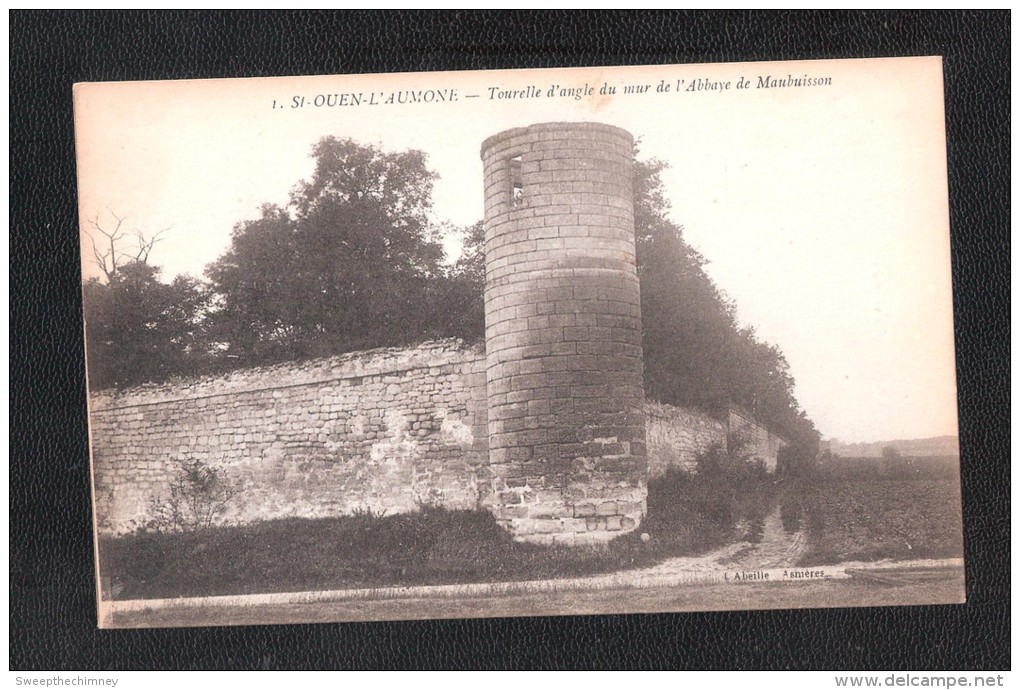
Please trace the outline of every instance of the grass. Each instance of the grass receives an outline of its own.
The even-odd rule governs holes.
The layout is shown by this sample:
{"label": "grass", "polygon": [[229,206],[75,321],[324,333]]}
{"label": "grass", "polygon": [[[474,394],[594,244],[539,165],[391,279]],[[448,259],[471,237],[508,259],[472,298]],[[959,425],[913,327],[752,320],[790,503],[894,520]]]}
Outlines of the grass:
{"label": "grass", "polygon": [[551,548],[514,542],[486,511],[450,511],[440,508],[426,508],[416,513],[381,517],[360,515],[321,519],[274,520],[245,526],[221,527],[180,534],[142,534],[100,541],[103,572],[118,575],[124,588],[116,598],[152,598],[183,595],[198,596],[283,591],[322,590],[403,585],[444,584],[572,576],[612,570],[624,566],[623,555],[606,550]]}
{"label": "grass", "polygon": [[828,564],[852,560],[871,561],[883,559],[917,559],[963,557],[961,504],[958,479],[922,478],[918,479],[825,479],[802,483],[782,506],[789,515],[800,513],[807,529],[808,549],[802,560],[801,565]]}
{"label": "grass", "polygon": [[[579,577],[652,565],[672,557],[694,555],[749,537],[737,527],[757,522],[778,505],[790,530],[806,528],[809,546],[801,564],[823,564],[849,560],[961,556],[958,484],[944,479],[902,480],[818,479],[782,482],[749,468],[706,465],[697,477],[675,471],[649,482],[648,513],[640,529],[599,548],[550,547],[516,542],[484,511],[454,511],[429,507],[414,513],[382,517],[364,514],[324,519],[286,519],[240,526],[217,527],[182,533],[142,533],[100,539],[101,571],[107,598],[132,599],[490,582]],[[647,543],[640,538],[642,531],[651,535]]]}
{"label": "grass", "polygon": [[[485,511],[453,511],[428,506],[414,513],[382,517],[364,514],[322,519],[289,519],[176,533],[146,532],[100,539],[101,570],[111,598],[123,599],[341,589],[413,585],[509,581],[577,577],[650,565],[670,557],[696,554],[727,543],[735,537],[736,523],[750,510],[764,512],[773,482],[769,478],[742,485],[706,475],[697,478],[676,471],[649,482],[648,514],[639,532],[625,535],[602,547],[570,548],[518,543]],[[652,535],[648,542],[640,540],[641,531]]]}

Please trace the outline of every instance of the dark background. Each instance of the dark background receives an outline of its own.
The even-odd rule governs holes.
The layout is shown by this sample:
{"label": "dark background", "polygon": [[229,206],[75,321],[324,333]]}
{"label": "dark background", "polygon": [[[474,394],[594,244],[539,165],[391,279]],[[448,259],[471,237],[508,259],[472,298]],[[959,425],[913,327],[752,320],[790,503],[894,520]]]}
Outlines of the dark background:
{"label": "dark background", "polygon": [[[10,13],[10,294],[10,458],[10,665],[12,669],[245,668],[831,668],[1009,668],[1009,292],[1010,34],[1008,13],[816,12],[767,13],[553,13],[544,15],[472,13]],[[96,627],[91,531],[71,88],[73,82],[403,71],[933,55],[944,56],[968,603],[957,606],[475,620],[100,632]]]}

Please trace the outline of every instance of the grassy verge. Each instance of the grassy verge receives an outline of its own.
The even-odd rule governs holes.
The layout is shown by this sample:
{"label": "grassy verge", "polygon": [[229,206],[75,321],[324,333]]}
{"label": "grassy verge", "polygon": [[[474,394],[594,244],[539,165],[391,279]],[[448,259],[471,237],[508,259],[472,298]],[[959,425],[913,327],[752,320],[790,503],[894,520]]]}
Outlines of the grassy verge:
{"label": "grassy verge", "polygon": [[487,512],[425,508],[416,513],[390,516],[354,515],[334,518],[278,520],[242,526],[218,527],[183,533],[143,533],[100,540],[101,570],[107,597],[121,599],[154,598],[526,580],[576,577],[652,565],[672,557],[695,555],[734,541],[755,539],[747,530],[777,506],[788,530],[806,530],[808,546],[801,565],[887,558],[933,558],[961,556],[958,486],[954,481],[931,479],[904,480],[822,479],[781,482],[751,469],[705,467],[697,477],[675,472],[649,482],[648,514],[638,532],[625,535],[600,548],[562,548],[515,543]]}
{"label": "grassy verge", "polygon": [[801,483],[796,490],[788,492],[782,508],[788,515],[801,515],[807,531],[808,549],[801,561],[802,565],[828,564],[851,560],[871,561],[888,558],[901,559],[963,557],[959,484],[955,479],[926,478],[922,479],[826,479]]}
{"label": "grassy verge", "polygon": [[[774,481],[760,476],[739,484],[708,473],[696,478],[677,472],[649,481],[648,514],[639,532],[624,536],[603,547],[571,548],[515,543],[486,511],[454,511],[427,507],[415,513],[390,516],[355,515],[324,519],[277,520],[242,526],[218,527],[182,533],[141,533],[100,540],[101,569],[113,599],[152,598],[433,584],[448,584],[576,577],[651,565],[666,558],[703,552],[739,537],[735,525],[751,513],[763,515],[772,497]],[[647,542],[640,538],[641,531],[651,535]]]}

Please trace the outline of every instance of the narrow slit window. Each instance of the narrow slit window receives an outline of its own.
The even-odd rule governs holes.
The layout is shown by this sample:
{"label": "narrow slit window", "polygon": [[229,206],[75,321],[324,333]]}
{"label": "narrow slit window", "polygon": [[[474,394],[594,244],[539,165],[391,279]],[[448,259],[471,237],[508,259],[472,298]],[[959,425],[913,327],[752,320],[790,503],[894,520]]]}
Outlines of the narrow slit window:
{"label": "narrow slit window", "polygon": [[509,160],[510,186],[510,201],[511,207],[518,207],[522,205],[523,201],[523,179],[521,163],[521,156],[517,156]]}

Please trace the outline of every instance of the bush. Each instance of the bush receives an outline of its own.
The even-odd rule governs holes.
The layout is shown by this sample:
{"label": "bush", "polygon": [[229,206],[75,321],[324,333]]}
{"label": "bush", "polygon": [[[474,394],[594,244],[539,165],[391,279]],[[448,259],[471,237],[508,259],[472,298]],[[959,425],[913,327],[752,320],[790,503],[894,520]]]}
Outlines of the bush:
{"label": "bush", "polygon": [[151,520],[144,525],[141,531],[168,532],[190,532],[209,528],[218,523],[237,493],[236,489],[225,480],[220,471],[197,459],[176,460],[175,476],[169,481],[167,497],[163,498],[154,498],[150,505]]}
{"label": "bush", "polygon": [[777,473],[785,478],[805,478],[814,476],[818,470],[818,456],[801,445],[790,445],[780,448],[777,459]]}
{"label": "bush", "polygon": [[655,552],[661,556],[685,555],[714,548],[740,538],[754,539],[756,529],[775,505],[779,491],[779,484],[760,461],[744,458],[742,438],[730,438],[727,451],[717,445],[698,455],[696,461],[697,472],[693,474],[677,469],[672,469],[648,482],[647,515],[640,530],[650,534]]}
{"label": "bush", "polygon": [[705,479],[719,480],[733,482],[753,482],[760,481],[768,477],[767,467],[761,459],[748,457],[745,452],[748,441],[747,436],[739,431],[728,435],[727,444],[725,451],[719,444],[714,444],[696,456],[696,474]]}

